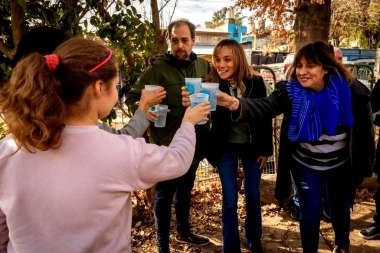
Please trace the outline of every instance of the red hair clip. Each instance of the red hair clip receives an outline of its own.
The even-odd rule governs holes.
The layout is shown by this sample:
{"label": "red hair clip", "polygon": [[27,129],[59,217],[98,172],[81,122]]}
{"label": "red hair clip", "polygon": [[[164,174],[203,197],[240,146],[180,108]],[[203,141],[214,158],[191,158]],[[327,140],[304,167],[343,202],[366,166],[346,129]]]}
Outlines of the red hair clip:
{"label": "red hair clip", "polygon": [[55,71],[59,63],[59,57],[55,54],[49,54],[51,55],[46,55],[44,56],[45,60],[45,62],[50,72],[51,71]]}

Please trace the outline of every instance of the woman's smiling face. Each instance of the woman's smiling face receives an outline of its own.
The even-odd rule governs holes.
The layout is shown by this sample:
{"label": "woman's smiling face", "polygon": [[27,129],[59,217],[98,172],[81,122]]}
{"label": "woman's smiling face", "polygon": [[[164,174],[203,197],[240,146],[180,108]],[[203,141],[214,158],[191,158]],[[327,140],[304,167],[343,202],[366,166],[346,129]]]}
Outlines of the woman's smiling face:
{"label": "woman's smiling face", "polygon": [[324,70],[322,66],[320,65],[308,63],[306,61],[304,58],[301,58],[300,62],[296,64],[295,69],[296,67],[296,73],[297,79],[300,83],[302,87],[318,92],[322,90],[325,86],[324,79],[325,73],[326,75],[328,71]]}
{"label": "woman's smiling face", "polygon": [[214,58],[214,64],[217,71],[221,79],[229,80],[234,79],[235,69],[235,63],[234,58],[232,54],[232,50],[228,47],[224,45],[219,51]]}

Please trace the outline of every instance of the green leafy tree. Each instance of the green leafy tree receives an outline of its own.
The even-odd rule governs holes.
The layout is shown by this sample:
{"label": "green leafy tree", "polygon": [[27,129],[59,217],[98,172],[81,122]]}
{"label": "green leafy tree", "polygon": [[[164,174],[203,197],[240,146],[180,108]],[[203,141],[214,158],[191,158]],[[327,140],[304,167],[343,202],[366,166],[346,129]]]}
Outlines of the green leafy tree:
{"label": "green leafy tree", "polygon": [[380,0],[373,0],[368,4],[368,8],[366,12],[364,9],[364,15],[365,27],[364,34],[367,40],[367,44],[369,48],[374,49],[379,47],[380,41]]}
{"label": "green leafy tree", "polygon": [[380,11],[379,0],[354,0],[350,1],[338,0],[332,0],[332,12],[330,30],[330,38],[334,41],[337,46],[341,46],[350,47],[352,42],[363,48],[376,48],[377,43],[380,41],[379,24]]}
{"label": "green leafy tree", "polygon": [[241,26],[243,24],[243,20],[248,17],[244,16],[242,16],[242,12],[240,11],[235,13],[235,18],[234,16],[235,20],[235,24]]}
{"label": "green leafy tree", "polygon": [[[222,25],[225,20],[226,20],[226,16],[227,8],[224,8],[220,10],[213,13],[212,20],[212,26],[215,27]],[[234,17],[236,26],[237,25],[242,25],[244,17],[245,19],[246,17],[247,16],[242,16],[242,12],[240,11],[236,12],[235,11]]]}
{"label": "green leafy tree", "polygon": [[[58,0],[52,1],[36,0],[32,1],[20,0],[0,1],[0,29],[2,41],[0,39],[0,62],[1,80],[6,79],[9,74],[9,63],[13,56],[22,35],[27,31],[34,27],[43,25],[55,27],[64,31],[68,36],[72,36],[85,34],[92,35],[102,38],[114,48],[120,63],[120,71],[126,82],[133,83],[137,77],[145,68],[149,62],[149,58],[157,53],[155,43],[156,28],[152,23],[142,20],[141,16],[133,5],[133,1],[127,0],[123,1],[89,0]],[[139,0],[134,2],[140,3],[144,0]]]}
{"label": "green leafy tree", "polygon": [[223,23],[226,18],[226,8],[224,8],[220,10],[213,13],[212,20],[212,26],[215,27],[216,27],[223,24]]}

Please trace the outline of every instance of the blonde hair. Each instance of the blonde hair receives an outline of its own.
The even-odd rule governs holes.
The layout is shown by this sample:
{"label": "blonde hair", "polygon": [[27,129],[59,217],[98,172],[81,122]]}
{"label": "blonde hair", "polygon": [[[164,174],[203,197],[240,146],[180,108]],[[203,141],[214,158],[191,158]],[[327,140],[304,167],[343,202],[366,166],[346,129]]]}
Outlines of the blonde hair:
{"label": "blonde hair", "polygon": [[80,101],[86,100],[84,96],[86,88],[98,80],[103,80],[108,86],[108,90],[111,86],[111,80],[117,76],[117,67],[114,55],[100,68],[92,73],[88,71],[105,59],[109,52],[104,43],[98,40],[79,38],[73,38],[60,45],[53,53],[58,56],[59,62],[55,70],[49,70],[44,57],[37,53],[31,54],[20,61],[13,71],[10,80],[0,89],[0,113],[16,141],[18,148],[24,148],[30,152],[35,152],[35,149],[44,150],[59,147],[61,134],[69,107],[75,107],[83,111],[87,108],[80,108]]}
{"label": "blonde hair", "polygon": [[245,84],[244,86],[243,80],[247,80],[252,78],[256,74],[251,67],[248,62],[243,48],[240,43],[234,40],[230,39],[224,39],[219,42],[215,47],[213,53],[212,61],[213,67],[210,73],[206,78],[206,81],[219,82],[220,77],[215,67],[215,58],[224,47],[228,47],[231,51],[234,63],[235,63],[234,68],[234,76],[233,78],[236,83],[237,87],[240,89],[242,94],[244,94],[246,89]]}

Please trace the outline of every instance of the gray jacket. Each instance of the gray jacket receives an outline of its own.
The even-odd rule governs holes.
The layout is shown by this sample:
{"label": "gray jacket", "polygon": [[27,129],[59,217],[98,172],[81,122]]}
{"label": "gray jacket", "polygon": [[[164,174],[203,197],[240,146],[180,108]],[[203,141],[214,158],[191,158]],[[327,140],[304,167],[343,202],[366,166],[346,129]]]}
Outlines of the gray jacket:
{"label": "gray jacket", "polygon": [[121,135],[122,134],[130,135],[131,137],[136,138],[141,137],[148,127],[149,127],[150,123],[146,118],[146,114],[143,110],[137,109],[134,115],[129,121],[123,128],[118,130],[109,126],[108,124],[100,122],[98,124],[99,128],[113,134]]}

